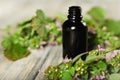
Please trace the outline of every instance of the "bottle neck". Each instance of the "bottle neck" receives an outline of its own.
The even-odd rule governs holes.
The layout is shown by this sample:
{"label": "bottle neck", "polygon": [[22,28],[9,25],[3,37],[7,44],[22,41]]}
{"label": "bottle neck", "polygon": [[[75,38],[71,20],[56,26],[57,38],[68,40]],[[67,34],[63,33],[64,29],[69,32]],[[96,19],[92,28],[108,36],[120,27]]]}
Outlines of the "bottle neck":
{"label": "bottle neck", "polygon": [[69,11],[68,14],[69,12],[68,19],[69,20],[73,22],[79,21],[79,23],[82,19],[81,12],[81,8],[78,6],[73,6],[69,8]]}

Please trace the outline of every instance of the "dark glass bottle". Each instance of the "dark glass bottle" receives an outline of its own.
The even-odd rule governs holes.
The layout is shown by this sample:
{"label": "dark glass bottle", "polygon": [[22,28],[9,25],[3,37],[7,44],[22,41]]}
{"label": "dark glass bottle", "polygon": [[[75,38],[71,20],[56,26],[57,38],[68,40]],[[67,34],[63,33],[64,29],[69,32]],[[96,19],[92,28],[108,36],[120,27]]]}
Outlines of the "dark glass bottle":
{"label": "dark glass bottle", "polygon": [[[69,9],[68,21],[67,19],[63,24],[62,28],[63,44],[63,58],[67,57],[69,58],[73,58],[80,54],[81,53],[86,52],[87,50],[87,29],[86,25],[83,24],[81,13],[81,8],[78,6],[71,6]],[[86,59],[86,55],[85,55],[81,57],[84,61]]]}

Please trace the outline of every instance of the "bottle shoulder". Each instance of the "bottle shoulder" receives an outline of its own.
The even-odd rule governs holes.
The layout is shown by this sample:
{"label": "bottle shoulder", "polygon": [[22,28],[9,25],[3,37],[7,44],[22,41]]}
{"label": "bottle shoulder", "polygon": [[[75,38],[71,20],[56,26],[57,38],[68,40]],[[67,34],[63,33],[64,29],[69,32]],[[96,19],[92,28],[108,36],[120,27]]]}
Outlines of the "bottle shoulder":
{"label": "bottle shoulder", "polygon": [[74,26],[79,27],[87,27],[85,23],[86,22],[80,21],[76,21],[74,22],[67,20],[63,23],[63,27],[70,27]]}

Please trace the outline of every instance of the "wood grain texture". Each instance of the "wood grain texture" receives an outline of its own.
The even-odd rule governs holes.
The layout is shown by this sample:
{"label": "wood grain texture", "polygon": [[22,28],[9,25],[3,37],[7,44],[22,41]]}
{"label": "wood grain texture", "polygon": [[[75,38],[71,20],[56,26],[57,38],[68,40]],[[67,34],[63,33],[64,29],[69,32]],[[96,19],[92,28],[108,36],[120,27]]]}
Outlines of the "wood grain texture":
{"label": "wood grain texture", "polygon": [[0,80],[43,80],[45,79],[44,74],[40,71],[44,71],[49,65],[55,65],[61,62],[62,60],[62,50],[61,46],[49,46],[44,49],[42,50],[31,50],[31,54],[29,56],[19,60],[15,61],[12,61],[8,60],[5,56],[4,58],[3,51],[4,50],[0,51]]}
{"label": "wood grain texture", "polygon": [[46,60],[40,69],[39,73],[36,78],[35,80],[46,80],[45,75],[44,77],[44,72],[47,68],[49,65],[55,65],[59,64],[62,60],[62,56],[61,52],[62,54],[61,50],[62,51],[60,46],[56,47],[54,47],[49,54]]}

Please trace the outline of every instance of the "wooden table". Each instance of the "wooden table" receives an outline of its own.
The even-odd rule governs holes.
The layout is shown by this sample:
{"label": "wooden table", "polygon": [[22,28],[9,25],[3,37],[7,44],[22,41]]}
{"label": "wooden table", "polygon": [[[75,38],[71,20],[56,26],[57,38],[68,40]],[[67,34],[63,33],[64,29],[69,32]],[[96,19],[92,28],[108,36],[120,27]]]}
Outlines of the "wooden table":
{"label": "wooden table", "polygon": [[[50,65],[55,65],[59,64],[62,60],[62,47],[60,46],[47,46],[45,49],[39,50],[36,49],[32,50],[30,55],[26,57],[16,61],[11,61],[9,60],[4,56],[2,47],[0,47],[0,80],[46,80],[44,76],[44,72],[46,68]],[[1,36],[0,38],[1,40]]]}

